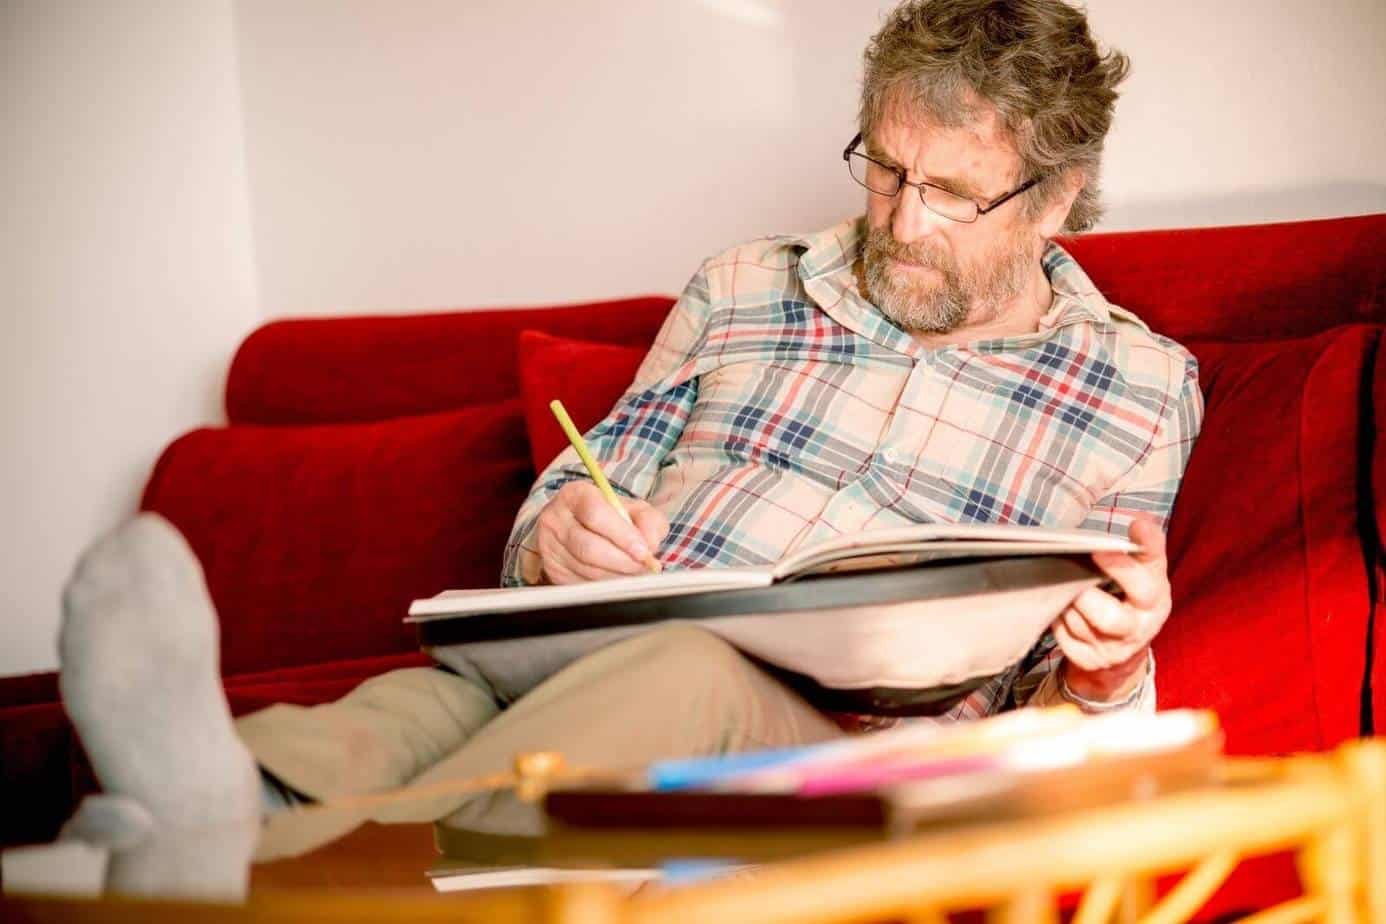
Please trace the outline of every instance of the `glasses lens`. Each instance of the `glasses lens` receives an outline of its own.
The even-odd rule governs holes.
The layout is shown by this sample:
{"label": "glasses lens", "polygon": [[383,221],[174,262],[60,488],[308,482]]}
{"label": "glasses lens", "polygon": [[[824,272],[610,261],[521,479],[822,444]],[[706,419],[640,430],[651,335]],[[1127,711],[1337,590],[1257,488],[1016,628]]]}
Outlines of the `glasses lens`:
{"label": "glasses lens", "polygon": [[899,190],[899,179],[898,175],[860,154],[855,152],[848,157],[849,167],[854,180],[874,193],[886,196],[894,196]]}
{"label": "glasses lens", "polygon": [[975,202],[936,187],[922,187],[925,206],[937,214],[955,221],[969,223],[975,221],[978,216],[978,207]]}

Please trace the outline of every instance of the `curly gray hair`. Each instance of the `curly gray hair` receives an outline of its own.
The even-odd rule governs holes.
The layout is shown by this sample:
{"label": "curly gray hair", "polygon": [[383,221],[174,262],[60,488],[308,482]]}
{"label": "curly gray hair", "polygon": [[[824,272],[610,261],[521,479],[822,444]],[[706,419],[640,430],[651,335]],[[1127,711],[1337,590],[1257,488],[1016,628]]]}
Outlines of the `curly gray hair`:
{"label": "curly gray hair", "polygon": [[974,114],[978,98],[994,106],[1022,161],[1025,175],[1044,177],[1023,199],[1028,215],[1036,215],[1059,194],[1066,173],[1077,172],[1084,181],[1062,229],[1073,234],[1093,228],[1101,214],[1098,183],[1103,142],[1111,124],[1117,86],[1129,72],[1129,59],[1117,50],[1101,53],[1090,35],[1085,13],[1058,0],[907,0],[892,12],[867,47],[859,120],[863,136],[869,139],[886,106],[899,101],[948,128],[965,124]]}

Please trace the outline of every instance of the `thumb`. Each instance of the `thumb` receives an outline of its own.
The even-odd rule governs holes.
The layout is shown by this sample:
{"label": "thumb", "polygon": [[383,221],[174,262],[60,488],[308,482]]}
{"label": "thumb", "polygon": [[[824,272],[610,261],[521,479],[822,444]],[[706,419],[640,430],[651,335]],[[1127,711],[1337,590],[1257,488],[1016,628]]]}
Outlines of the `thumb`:
{"label": "thumb", "polygon": [[1137,560],[1144,562],[1163,560],[1166,555],[1166,536],[1159,524],[1151,517],[1145,514],[1137,514],[1133,519],[1129,528],[1129,539],[1141,547],[1141,552],[1136,554]]}

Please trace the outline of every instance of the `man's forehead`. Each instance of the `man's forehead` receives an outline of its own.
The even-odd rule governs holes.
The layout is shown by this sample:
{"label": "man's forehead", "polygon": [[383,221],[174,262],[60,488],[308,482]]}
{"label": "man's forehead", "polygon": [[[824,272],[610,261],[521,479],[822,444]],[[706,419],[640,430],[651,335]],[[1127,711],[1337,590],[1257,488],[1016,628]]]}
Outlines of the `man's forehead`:
{"label": "man's forehead", "polygon": [[[969,178],[984,184],[1013,180],[1021,171],[1021,159],[998,111],[989,103],[978,99],[956,123],[942,121],[920,107],[897,103],[883,107],[880,118],[865,141],[869,154],[939,175],[942,170],[947,176]],[[921,157],[931,161],[927,167],[915,159]],[[975,190],[981,194],[990,190]]]}
{"label": "man's forehead", "polygon": [[[898,90],[886,96],[874,134],[889,126],[890,134],[921,132],[928,134],[955,134],[980,147],[1015,153],[1015,145],[996,106],[970,90],[956,102],[948,118],[941,118],[934,112]],[[868,142],[877,143],[880,139],[872,138]]]}

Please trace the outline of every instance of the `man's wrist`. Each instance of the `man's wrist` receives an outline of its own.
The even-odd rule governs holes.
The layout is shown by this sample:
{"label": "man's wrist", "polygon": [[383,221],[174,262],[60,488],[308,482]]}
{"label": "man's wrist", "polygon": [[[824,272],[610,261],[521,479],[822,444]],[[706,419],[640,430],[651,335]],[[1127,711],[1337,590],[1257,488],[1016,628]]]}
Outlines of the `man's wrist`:
{"label": "man's wrist", "polygon": [[1134,698],[1147,677],[1150,651],[1148,644],[1126,661],[1107,668],[1092,671],[1082,670],[1066,659],[1061,666],[1060,684],[1061,690],[1086,703],[1105,705],[1122,704]]}

